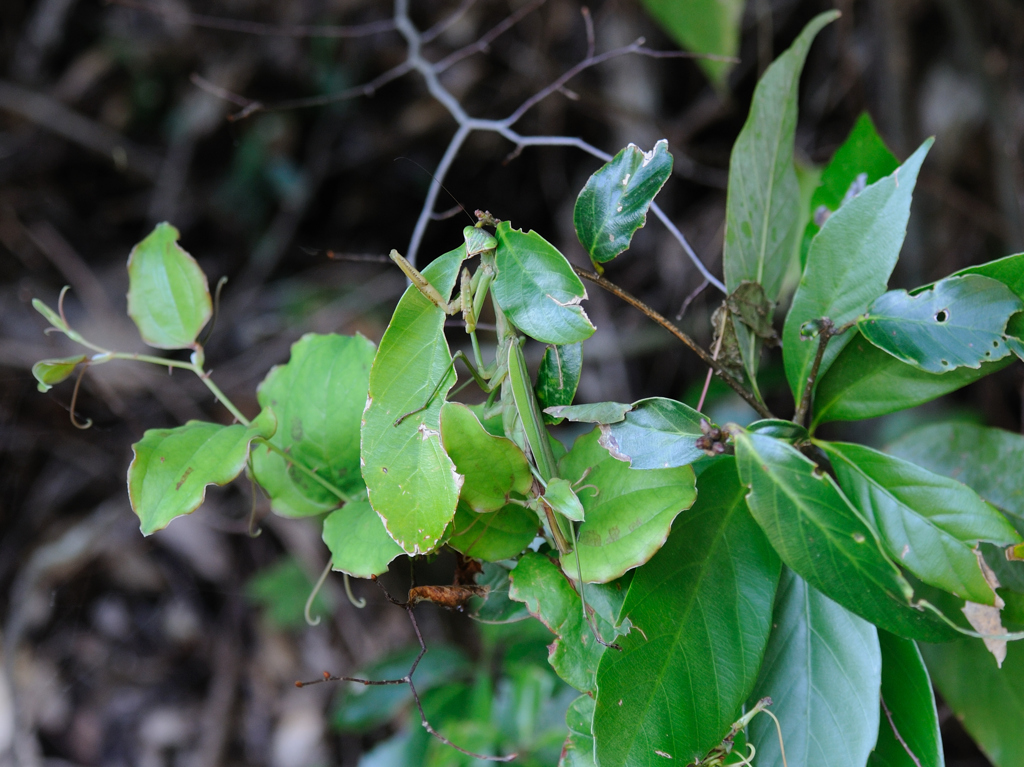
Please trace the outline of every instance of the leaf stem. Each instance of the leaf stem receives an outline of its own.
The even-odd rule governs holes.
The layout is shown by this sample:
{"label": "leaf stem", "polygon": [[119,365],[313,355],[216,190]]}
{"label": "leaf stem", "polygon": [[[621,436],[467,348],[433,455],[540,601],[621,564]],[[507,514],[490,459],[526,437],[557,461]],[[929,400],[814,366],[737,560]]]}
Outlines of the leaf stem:
{"label": "leaf stem", "polygon": [[855,320],[836,328],[830,318],[825,317],[818,320],[819,328],[818,336],[819,344],[814,361],[792,422],[806,427],[806,421],[809,417],[813,388],[818,375],[826,347],[831,339],[844,333],[856,324]]}
{"label": "leaf stem", "polygon": [[666,318],[639,299],[610,281],[593,272],[574,265],[573,268],[578,276],[596,284],[637,309],[675,336],[699,356],[701,360],[763,418],[775,418],[770,410],[729,373],[723,368],[721,364],[688,335],[677,327]]}
{"label": "leaf stem", "polygon": [[352,498],[331,483],[321,477],[313,470],[307,467],[300,462],[296,461],[295,457],[265,438],[260,437],[255,440],[283,458],[289,463],[293,465],[300,471],[308,476],[345,503],[350,503]]}

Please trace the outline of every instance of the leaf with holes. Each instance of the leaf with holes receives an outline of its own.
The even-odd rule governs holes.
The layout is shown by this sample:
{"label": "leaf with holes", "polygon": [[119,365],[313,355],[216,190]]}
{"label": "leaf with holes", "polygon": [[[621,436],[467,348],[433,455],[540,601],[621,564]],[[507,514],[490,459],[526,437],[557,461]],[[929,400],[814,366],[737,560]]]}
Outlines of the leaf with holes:
{"label": "leaf with holes", "polygon": [[402,549],[388,534],[381,519],[366,500],[347,503],[343,508],[335,510],[324,519],[322,537],[332,556],[332,568],[358,578],[368,578],[387,572],[389,563],[403,553]]}
{"label": "leaf with holes", "polygon": [[[437,547],[456,510],[462,478],[441,444],[440,415],[445,396],[455,381],[451,356],[444,335],[445,312],[427,298],[413,285],[403,294],[382,339],[370,371],[369,394],[362,420],[361,441],[362,470],[370,503],[384,521],[390,535],[408,554],[424,554]],[[423,276],[444,296],[450,295],[465,256],[464,245],[438,258],[423,270]]]}
{"label": "leaf with holes", "polygon": [[935,700],[928,673],[916,644],[911,640],[903,639],[884,631],[878,631],[882,660],[881,694],[880,721],[877,743],[868,761],[868,767],[944,767],[944,757]]}
{"label": "leaf with holes", "polygon": [[591,176],[577,198],[574,211],[574,223],[578,239],[594,263],[604,263],[613,259],[628,248],[635,232],[645,225],[647,213],[651,203],[671,174],[673,159],[666,139],[659,140],[649,153],[631,143]]}
{"label": "leaf with holes", "polygon": [[148,345],[163,349],[177,349],[193,347],[200,332],[212,315],[212,303],[206,276],[193,257],[177,244],[180,235],[177,229],[167,223],[159,223],[149,235],[132,249],[127,265],[129,277],[128,314],[138,327],[141,337]]}
{"label": "leaf with holes", "polygon": [[[555,562],[543,554],[528,552],[520,560],[511,574],[512,586],[509,598],[525,603],[530,613],[543,622],[558,638],[549,648],[549,663],[563,680],[582,692],[594,693],[596,689],[595,676],[600,659],[606,648],[598,643],[590,626],[583,619],[580,595]],[[602,638],[607,642],[613,642],[616,636],[628,630],[628,625],[617,628],[619,614],[626,591],[619,584],[586,587],[587,607]]]}
{"label": "leaf with holes", "polygon": [[32,367],[32,373],[37,381],[37,389],[41,392],[46,392],[54,385],[62,382],[71,376],[76,366],[87,360],[87,355],[82,354],[63,358],[45,359],[35,363]]}
{"label": "leaf with holes", "polygon": [[591,336],[595,329],[580,304],[587,297],[584,286],[562,254],[536,232],[525,233],[512,228],[508,222],[502,222],[496,229],[498,244],[495,256],[496,274],[492,286],[493,297],[514,325],[526,334],[543,343],[560,345],[580,342]]}
{"label": "leaf with holes", "polygon": [[833,421],[851,421],[877,417],[922,404],[959,389],[1010,364],[1011,358],[1007,357],[998,362],[984,363],[977,369],[965,367],[941,374],[934,374],[899,360],[871,344],[859,332],[853,331],[853,336],[824,376],[820,377],[814,401],[813,425]]}
{"label": "leaf with holes", "polygon": [[607,652],[601,659],[594,726],[599,762],[606,767],[658,763],[653,755],[659,752],[683,765],[697,760],[724,738],[753,688],[771,628],[773,603],[780,570],[780,560],[748,512],[733,460],[724,459],[700,475],[698,500],[688,514],[675,525],[665,546],[633,577],[622,610],[635,628],[620,641],[622,652]]}
{"label": "leaf with holes", "polygon": [[[819,14],[806,26],[792,46],[768,68],[756,87],[749,115],[732,150],[729,172],[723,265],[726,285],[730,294],[744,281],[760,283],[769,302],[777,300],[794,250],[799,222],[799,188],[793,162],[793,150],[800,76],[808,50],[819,31],[838,16],[837,12]],[[737,319],[734,324],[746,371],[755,385],[761,346],[761,340]]]}
{"label": "leaf with holes", "polygon": [[[786,760],[793,765],[827,765],[831,767],[864,767],[879,732],[879,699],[882,659],[876,628],[821,594],[790,570],[784,568],[776,599],[772,633],[751,702],[769,695],[773,702],[770,710],[780,720]],[[766,715],[756,715],[749,725],[748,738],[757,747],[757,767],[783,767],[784,762],[774,721]]]}
{"label": "leaf with holes", "polygon": [[997,361],[1010,353],[1003,337],[1009,317],[1024,308],[1024,302],[999,281],[978,274],[943,279],[929,290],[913,296],[902,290],[888,292],[877,299],[858,322],[858,329],[871,343],[900,360],[932,373],[944,373],[959,367],[979,368],[982,363]]}
{"label": "leaf with holes", "polygon": [[[577,550],[584,582],[608,582],[649,560],[664,543],[675,517],[693,504],[696,497],[694,473],[691,466],[645,470],[636,470],[613,458],[598,443],[600,432],[596,429],[577,439],[572,448],[559,462],[559,474],[572,483],[583,506],[586,520],[579,529]],[[562,556],[562,567],[571,578],[577,577],[575,552]]]}
{"label": "leaf with holes", "polygon": [[265,409],[248,427],[238,424],[229,426],[193,420],[175,429],[148,429],[141,440],[133,445],[134,456],[128,470],[128,491],[132,508],[139,518],[143,534],[148,535],[163,528],[175,517],[190,513],[202,505],[208,484],[223,485],[234,479],[247,464],[252,439],[271,437],[277,427],[273,412]]}
{"label": "leaf with holes", "polygon": [[633,469],[656,469],[686,466],[703,457],[704,451],[696,447],[696,440],[702,436],[700,424],[704,417],[697,411],[676,400],[657,397],[635,402],[620,423],[601,424],[600,444],[616,459],[628,462]]}
{"label": "leaf with holes", "polygon": [[857,444],[815,441],[829,458],[840,486],[846,495],[867,519],[872,520],[890,557],[908,569],[924,582],[972,602],[994,605],[997,597],[981,569],[975,550],[981,540],[1004,545],[1021,542],[1021,538],[1003,516],[967,486],[902,460]]}
{"label": "leaf with holes", "polygon": [[460,502],[453,521],[454,529],[448,545],[466,556],[493,562],[510,559],[518,555],[537,537],[540,525],[537,515],[532,511],[515,504],[509,504],[497,511],[484,514],[477,514]]}
{"label": "leaf with holes", "polygon": [[577,390],[582,368],[582,343],[557,346],[547,346],[538,371],[535,387],[536,396],[546,424],[552,425],[560,423],[563,419],[546,413],[547,408],[570,406]]}
{"label": "leaf with holes", "polygon": [[[838,327],[856,319],[866,311],[870,303],[884,293],[900,252],[905,235],[918,173],[932,143],[930,138],[899,168],[867,188],[832,214],[811,244],[805,267],[783,329],[783,353],[786,375],[795,399],[802,397],[818,348],[818,339],[805,337],[801,331],[805,323],[827,317]],[[854,335],[848,332],[830,340],[819,367],[819,376],[823,375]]]}
{"label": "leaf with holes", "polygon": [[881,547],[876,531],[865,521],[842,493],[832,478],[790,444],[774,438],[740,431],[734,435],[738,470],[742,482],[751,489],[747,499],[751,512],[784,562],[812,585],[845,607],[878,625],[900,635],[932,641],[944,641],[957,637],[956,633],[934,615],[912,606],[913,589]]}
{"label": "leaf with holes", "polygon": [[348,496],[363,490],[359,461],[360,423],[376,346],[361,335],[306,334],[292,346],[289,362],[271,369],[256,391],[260,405],[273,411],[278,421],[278,430],[270,441],[290,456],[291,461],[265,447],[252,451],[253,476],[270,496],[272,509],[281,516],[298,517],[320,514],[338,507],[343,500],[294,465],[301,464]]}
{"label": "leaf with holes", "polygon": [[460,492],[460,499],[476,513],[495,512],[506,505],[512,492],[525,496],[534,482],[527,458],[521,449],[509,439],[489,434],[471,410],[463,404],[448,402],[441,409],[441,438],[445,450],[464,479]]}

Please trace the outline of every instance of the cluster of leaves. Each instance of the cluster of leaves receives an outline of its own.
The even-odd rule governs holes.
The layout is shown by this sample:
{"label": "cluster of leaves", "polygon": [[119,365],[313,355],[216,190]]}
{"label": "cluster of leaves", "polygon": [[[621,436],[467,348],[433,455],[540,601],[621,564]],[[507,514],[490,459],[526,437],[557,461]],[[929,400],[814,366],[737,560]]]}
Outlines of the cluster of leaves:
{"label": "cluster of leaves", "polygon": [[[728,296],[716,316],[715,366],[765,417],[747,426],[716,424],[684,403],[662,398],[573,406],[584,342],[595,330],[581,305],[587,294],[576,270],[542,237],[481,214],[460,245],[418,272],[393,253],[411,280],[378,347],[361,336],[307,335],[294,345],[289,363],[272,369],[257,391],[262,413],[250,422],[225,400],[204,370],[199,334],[211,313],[205,277],[165,224],[137,246],[129,262],[129,310],[145,340],[159,349],[192,349],[191,361],[172,364],[197,372],[240,421],[230,426],[199,422],[145,433],[128,471],[130,499],[146,534],[199,507],[207,484],[225,484],[247,467],[279,515],[322,518],[334,569],[362,578],[380,575],[398,555],[424,556],[446,546],[487,564],[478,580],[473,615],[490,624],[537,617],[557,636],[548,656],[553,671],[581,694],[568,707],[563,765],[746,764],[755,750],[759,766],[794,764],[941,766],[943,758],[928,673],[916,642],[942,643],[922,652],[951,704],[998,767],[1024,759],[1020,729],[991,714],[1004,704],[973,679],[1012,686],[975,638],[981,637],[997,661],[1024,671],[1024,653],[1006,645],[1024,621],[1022,486],[1017,472],[1024,439],[1000,430],[944,424],[907,437],[889,453],[814,436],[822,423],[874,417],[919,405],[1000,369],[1024,353],[1024,254],[973,267],[913,291],[886,291],[906,230],[914,186],[930,140],[899,166],[864,117],[825,171],[809,205],[802,201],[793,155],[799,79],[808,48],[834,13],[814,20],[763,76],[731,158],[724,260]],[[594,174],[578,197],[573,221],[580,241],[597,266],[623,253],[671,171],[672,157],[664,140],[646,153],[631,144]],[[789,271],[801,274],[780,334],[783,364],[795,404],[792,420],[774,417],[756,383],[765,347],[778,343],[773,318]],[[479,701],[493,692],[481,674],[458,692],[481,717],[464,721],[468,747],[501,748],[502,718]],[[42,387],[64,380],[76,366],[129,357],[83,340],[58,313],[36,303],[54,326],[97,354],[43,362],[34,369]],[[482,406],[449,401],[459,357],[489,396]],[[446,317],[458,312],[464,319],[473,354],[451,353],[445,334]],[[563,419],[593,425],[567,450],[547,429]],[[480,350],[476,321],[492,312],[496,334],[493,358]],[[524,339],[547,345],[535,382],[525,368]],[[781,726],[756,715],[768,697]],[[395,749],[423,748],[412,736]]]}

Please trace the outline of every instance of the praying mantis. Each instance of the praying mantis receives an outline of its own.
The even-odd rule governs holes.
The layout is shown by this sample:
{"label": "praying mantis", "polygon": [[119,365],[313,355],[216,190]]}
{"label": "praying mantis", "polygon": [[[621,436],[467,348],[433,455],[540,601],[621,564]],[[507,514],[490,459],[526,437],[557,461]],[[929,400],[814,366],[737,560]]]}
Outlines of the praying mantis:
{"label": "praying mantis", "polygon": [[[475,476],[456,470],[442,443],[442,430],[446,440],[461,439],[442,428],[440,410],[453,381],[455,361],[461,359],[488,399],[479,412],[483,421],[500,416],[502,433],[522,452],[530,481],[509,484],[507,500],[533,509],[542,515],[545,533],[561,555],[573,551],[575,534],[572,523],[583,521],[583,508],[570,483],[559,477],[552,441],[544,425],[541,406],[528,373],[522,346],[527,335],[551,345],[555,349],[553,369],[570,401],[575,390],[579,372],[565,369],[559,349],[585,340],[595,329],[579,305],[587,293],[563,256],[534,232],[524,233],[479,211],[477,225],[465,227],[463,245],[441,257],[421,272],[394,250],[390,256],[411,281],[382,342],[370,376],[370,390],[362,428],[364,471],[370,501],[395,540],[410,554],[424,553],[437,546],[454,514],[463,483],[476,481]],[[485,365],[477,334],[478,320],[488,297],[493,307],[497,340],[494,362]],[[445,318],[461,314],[472,348],[472,359],[462,351],[450,355],[443,332]],[[480,263],[472,274],[465,262],[478,255]],[[458,279],[458,294],[449,299]]]}

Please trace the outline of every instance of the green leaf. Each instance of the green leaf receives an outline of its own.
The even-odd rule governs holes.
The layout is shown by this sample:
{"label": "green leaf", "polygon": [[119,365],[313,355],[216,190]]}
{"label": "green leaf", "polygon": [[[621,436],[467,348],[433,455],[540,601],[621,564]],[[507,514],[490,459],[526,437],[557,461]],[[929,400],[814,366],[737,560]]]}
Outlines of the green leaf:
{"label": "green leaf", "polygon": [[807,430],[803,427],[790,421],[782,419],[762,419],[749,424],[746,429],[751,432],[774,437],[791,442],[807,440],[808,435]]}
{"label": "green leaf", "polygon": [[[708,53],[734,57],[739,51],[741,25],[745,0],[689,0],[685,2],[670,0],[643,0],[644,6],[679,46],[697,53]],[[728,74],[734,65],[732,62],[706,59],[698,59],[697,63],[715,85],[720,89],[724,89]]]}
{"label": "green leaf", "polygon": [[538,534],[539,520],[535,513],[518,505],[510,504],[495,512],[483,514],[474,513],[464,503],[460,503],[454,517],[454,531],[447,544],[466,556],[493,562],[513,558],[525,549]]}
{"label": "green leaf", "polygon": [[63,358],[45,359],[35,363],[32,367],[32,373],[38,382],[37,387],[40,392],[46,392],[54,385],[62,382],[71,376],[76,366],[87,360],[87,355],[82,354]]}
{"label": "green leaf", "polygon": [[[795,399],[801,397],[817,351],[818,338],[803,338],[800,330],[806,322],[827,317],[838,327],[862,315],[872,301],[885,292],[890,275],[898,259],[909,219],[911,200],[919,169],[932,143],[930,138],[896,171],[868,187],[830,216],[811,244],[806,266],[784,326],[783,351],[786,375]],[[819,376],[825,373],[854,334],[848,332],[832,339],[827,347],[819,369]]]}
{"label": "green leaf", "polygon": [[891,291],[876,299],[858,324],[861,334],[873,344],[896,358],[932,373],[944,373],[958,367],[979,368],[983,362],[997,361],[1011,353],[1002,339],[1009,316],[1024,308],[1024,302],[999,281],[978,274],[944,279],[925,292],[912,296],[903,290]]}
{"label": "green leaf", "polygon": [[833,421],[850,421],[876,417],[923,404],[967,385],[1010,364],[1011,358],[991,363],[983,363],[979,369],[963,368],[937,375],[925,371],[896,359],[867,342],[859,332],[854,332],[853,336],[824,376],[820,378],[815,396],[813,425]]}
{"label": "green leaf", "polygon": [[595,329],[580,304],[587,297],[584,286],[562,254],[537,233],[512,229],[508,222],[501,222],[496,231],[498,246],[495,257],[497,273],[492,284],[492,296],[514,325],[529,336],[543,343],[560,345],[580,342],[591,336]]}
{"label": "green leaf", "polygon": [[635,402],[620,423],[602,423],[600,443],[615,458],[629,463],[632,469],[656,469],[686,466],[705,456],[703,450],[696,447],[696,440],[702,436],[700,424],[704,416],[679,401],[656,397]]}
{"label": "green leaf", "polygon": [[[511,583],[509,570],[503,565],[484,561],[483,572],[475,576],[477,585],[488,587],[487,598],[471,597],[469,617],[485,624],[501,624],[522,621],[531,616],[523,603],[512,601],[509,597]],[[455,522],[458,523],[458,511]]]}
{"label": "green leaf", "polygon": [[[370,372],[369,395],[363,416],[361,436],[362,471],[371,505],[384,521],[389,534],[409,554],[424,554],[436,548],[455,512],[462,479],[441,443],[440,414],[445,395],[455,382],[452,360],[444,334],[445,313],[412,285],[403,294],[382,339]],[[445,297],[450,295],[465,256],[465,247],[459,247],[435,260],[423,270],[423,275]],[[427,405],[424,409],[406,418],[396,427],[396,420]]]}
{"label": "green leaf", "polygon": [[148,535],[164,527],[175,517],[190,513],[199,507],[204,500],[207,484],[225,485],[236,477],[247,464],[252,439],[269,438],[275,432],[276,424],[273,412],[264,409],[248,428],[240,424],[228,426],[194,420],[174,429],[149,429],[144,434],[142,440],[133,445],[134,456],[128,470],[128,490],[132,508],[139,518],[143,534]]}
{"label": "green leaf", "polygon": [[[743,281],[760,283],[769,301],[777,301],[798,233],[800,192],[793,161],[793,151],[800,77],[808,50],[818,32],[839,15],[834,11],[816,16],[804,29],[793,45],[767,69],[756,88],[748,117],[733,148],[730,161],[723,263],[726,285],[731,295]],[[734,324],[746,370],[754,386],[762,341],[737,319]]]}
{"label": "green leaf", "polygon": [[[549,663],[562,679],[580,691],[593,694],[596,690],[595,676],[601,656],[606,648],[598,643],[590,627],[583,619],[580,596],[571,582],[553,561],[543,554],[528,552],[520,560],[511,574],[512,586],[509,598],[525,603],[530,614],[542,621],[558,638],[549,648]],[[625,592],[618,584],[586,587],[587,606],[603,639],[609,643],[627,627],[617,629],[616,625]]]}
{"label": "green leaf", "polygon": [[771,627],[772,609],[781,562],[748,512],[732,459],[723,459],[701,475],[698,502],[674,528],[664,547],[633,577],[621,614],[628,617],[634,629],[620,641],[622,652],[608,652],[601,658],[593,729],[597,742],[597,755],[602,766],[659,764],[658,757],[683,765],[698,760],[725,737],[754,686]]}
{"label": "green leaf", "polygon": [[[1004,257],[990,262],[965,268],[953,273],[949,277],[955,277],[969,275],[978,275],[991,278],[1000,281],[1005,285],[1017,296],[1024,299],[1024,253]],[[912,290],[910,294],[916,294],[933,287],[935,283]]]}
{"label": "green leaf", "polygon": [[574,223],[578,239],[594,263],[604,263],[610,261],[628,248],[635,232],[645,225],[647,213],[651,203],[671,174],[673,161],[666,139],[660,139],[649,153],[631,143],[591,176],[577,198],[574,211]]}
{"label": "green leaf", "polygon": [[737,463],[741,481],[751,489],[747,501],[752,513],[785,563],[815,587],[845,607],[878,625],[900,635],[932,641],[942,641],[956,637],[956,633],[930,613],[912,607],[913,589],[883,550],[874,530],[860,515],[841,492],[833,479],[791,445],[771,437],[741,432],[735,435]]}
{"label": "green leaf", "polygon": [[505,507],[512,491],[524,496],[532,488],[533,478],[528,461],[522,450],[509,439],[489,434],[471,410],[465,405],[449,402],[443,405],[440,418],[442,443],[458,472],[465,478],[460,491],[460,499],[477,513],[493,512]]}
{"label": "green leaf", "polygon": [[863,112],[858,118],[846,140],[835,152],[830,162],[821,173],[820,181],[810,200],[810,209],[812,216],[804,232],[804,244],[801,255],[801,271],[805,265],[811,239],[820,231],[820,225],[813,220],[821,215],[822,210],[830,215],[856,195],[858,187],[870,185],[893,172],[900,164],[878,134],[871,118],[867,112]]}
{"label": "green leaf", "polygon": [[[285,557],[270,567],[261,570],[245,584],[245,593],[247,600],[266,609],[266,614],[270,621],[279,628],[305,628],[304,604],[314,587],[314,583],[302,569],[295,557]],[[331,604],[325,592],[321,590],[315,595],[311,608],[313,614],[330,614]]]}
{"label": "green leaf", "polygon": [[[278,430],[270,441],[301,464],[344,493],[355,494],[363,489],[359,460],[360,422],[366,398],[370,368],[375,352],[374,344],[360,335],[353,336],[306,334],[292,346],[289,363],[271,369],[257,390],[259,405],[273,410],[278,422]],[[270,496],[272,509],[281,516],[298,517],[320,514],[339,507],[341,499],[277,453],[265,448],[253,451],[252,464],[254,478]]]}
{"label": "green leaf", "polygon": [[924,582],[972,602],[993,606],[997,597],[985,578],[974,550],[980,541],[1007,544],[1020,542],[1021,538],[1001,514],[965,485],[921,468],[911,463],[856,444],[816,442],[829,458],[842,491],[867,519],[872,520],[890,557],[908,569]]}
{"label": "green leaf", "polygon": [[[664,469],[636,470],[613,458],[598,443],[600,432],[596,429],[577,439],[572,448],[559,462],[559,474],[574,485],[584,508],[586,521],[579,527],[577,551],[585,582],[607,582],[648,561],[665,542],[673,521],[678,514],[692,505],[696,497],[694,473],[691,466]],[[571,577],[577,577],[575,552],[562,556],[562,568]]]}
{"label": "green leaf", "polygon": [[953,478],[975,490],[979,495],[1005,512],[1017,523],[1018,530],[1024,531],[1024,483],[1020,482],[1021,468],[1024,464],[1024,436],[1006,430],[969,423],[951,422],[926,425],[912,431],[889,447],[889,452],[938,474]]}
{"label": "green leaf", "polygon": [[932,680],[953,713],[995,767],[1018,767],[1024,763],[1024,698],[1024,642],[1009,642],[1002,668],[998,667],[980,639],[971,639],[947,644],[920,647]]}
{"label": "green leaf", "polygon": [[577,522],[584,522],[585,513],[582,505],[570,482],[564,479],[553,477],[548,481],[543,497],[546,502],[554,511],[570,520]]}
{"label": "green leaf", "polygon": [[[570,406],[575,395],[582,369],[582,343],[559,346],[548,346],[545,350],[538,372],[535,391],[541,411],[554,407]],[[543,417],[544,422],[551,425],[560,423],[563,419],[544,412]]]}
{"label": "green leaf", "polygon": [[128,313],[139,329],[141,337],[148,345],[163,349],[177,349],[193,347],[200,332],[212,315],[212,303],[206,276],[192,256],[176,244],[180,236],[177,229],[167,223],[159,223],[149,235],[132,249],[127,264],[129,278]]}
{"label": "green leaf", "polygon": [[389,563],[404,551],[388,534],[381,519],[366,500],[351,502],[329,514],[324,520],[322,537],[332,555],[332,568],[358,578],[368,578],[387,572]]}
{"label": "green leaf", "polygon": [[[879,696],[882,661],[876,628],[816,591],[789,569],[784,569],[779,585],[771,636],[751,702],[769,695],[773,702],[771,710],[781,724],[786,757],[792,765],[827,765],[831,767],[864,767],[879,732]],[[748,740],[757,747],[757,767],[783,767],[776,725],[768,716],[758,714],[748,727]]]}
{"label": "green leaf", "polygon": [[564,418],[572,422],[607,424],[615,423],[623,421],[626,414],[634,405],[612,402],[604,402],[591,404],[548,407],[545,412],[557,418]]}
{"label": "green leaf", "polygon": [[581,695],[571,703],[566,713],[566,723],[569,733],[562,750],[562,755],[557,767],[597,767],[594,756],[594,737],[592,733],[592,725],[595,703],[594,698],[588,695]]}
{"label": "green leaf", "polygon": [[[900,638],[885,631],[878,631],[878,637],[882,658],[881,698],[893,719],[890,723],[885,709],[881,709],[877,744],[868,762],[869,767],[944,767],[944,757],[936,707],[931,683],[920,652],[913,641]],[[898,732],[906,747],[896,737],[894,730]],[[907,752],[908,747],[916,758],[916,762]]]}
{"label": "green leaf", "polygon": [[62,319],[58,312],[55,311],[38,298],[32,298],[32,307],[39,313],[55,328],[66,334],[70,329],[66,322]]}

